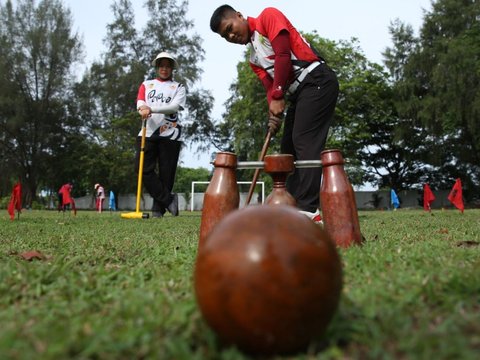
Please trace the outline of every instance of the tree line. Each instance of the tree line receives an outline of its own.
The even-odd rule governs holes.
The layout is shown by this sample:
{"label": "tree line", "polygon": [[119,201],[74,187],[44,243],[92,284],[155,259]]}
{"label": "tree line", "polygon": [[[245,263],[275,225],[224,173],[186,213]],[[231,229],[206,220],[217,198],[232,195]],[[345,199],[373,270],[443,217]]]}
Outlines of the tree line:
{"label": "tree line", "polygon": [[[214,94],[200,86],[201,64],[206,55],[202,47],[202,40],[187,17],[188,0],[145,0],[149,18],[142,29],[135,28],[134,14],[130,0],[114,0],[111,5],[113,21],[107,25],[104,51],[100,59],[93,62],[79,79],[75,71],[83,55],[81,37],[72,30],[73,14],[60,0],[18,0],[15,7],[8,1],[0,4],[0,154],[0,196],[8,196],[14,181],[22,181],[26,204],[37,198],[40,190],[56,191],[64,182],[74,182],[74,196],[91,193],[92,184],[99,182],[118,193],[135,193],[136,179],[133,168],[134,142],[141,125],[134,105],[138,86],[145,79],[155,75],[149,61],[159,52],[165,50],[174,54],[181,65],[175,75],[176,79],[186,85],[188,92],[187,109],[181,114],[186,146],[196,144],[201,149],[233,150],[241,159],[256,159],[263,144],[266,128],[267,105],[263,89],[248,65],[248,52],[237,66],[237,79],[232,83],[222,119],[212,119]],[[457,177],[461,177],[467,199],[478,195],[480,188],[480,4],[473,0],[439,0],[432,2],[432,10],[426,13],[418,37],[411,26],[395,19],[389,27],[393,44],[383,52],[383,65],[368,61],[355,38],[332,42],[315,32],[303,34],[322,54],[339,77],[340,95],[334,122],[327,146],[341,149],[347,161],[347,171],[353,184],[371,183],[380,188],[410,189],[419,188],[426,182],[436,189],[450,188]],[[176,191],[189,192],[190,180],[206,180],[210,173],[205,169],[178,169]],[[243,180],[251,180],[251,172],[241,171],[238,177]],[[274,152],[280,149],[275,137],[269,151]]]}

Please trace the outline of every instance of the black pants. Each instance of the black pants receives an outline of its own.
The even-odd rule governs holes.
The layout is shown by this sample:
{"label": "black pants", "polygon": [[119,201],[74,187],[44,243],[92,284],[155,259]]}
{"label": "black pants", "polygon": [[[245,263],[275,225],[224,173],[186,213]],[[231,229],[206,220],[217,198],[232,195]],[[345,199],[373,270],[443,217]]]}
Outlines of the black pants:
{"label": "black pants", "polygon": [[62,193],[58,193],[58,211],[60,211],[64,210],[63,203],[63,195]]}
{"label": "black pants", "polygon": [[[295,160],[320,160],[320,154],[324,149],[329,129],[332,122],[339,91],[339,86],[335,73],[325,64],[321,64],[310,73],[303,81],[296,92],[290,99],[290,104],[287,110],[281,147],[282,153],[294,154]],[[296,169],[294,173],[287,178],[287,189],[297,201],[297,205],[300,210],[315,212],[319,205],[319,196],[321,180],[321,168],[312,168],[308,169]]]}
{"label": "black pants", "polygon": [[[182,142],[178,141],[151,137],[153,138],[146,138],[144,154],[143,175],[143,184],[153,199],[153,204],[152,211],[156,211],[164,213],[166,208],[171,202],[173,198],[172,191],[174,183],[179,156]],[[141,140],[141,137],[137,137],[136,146],[137,151],[136,155],[135,170],[138,176]]]}

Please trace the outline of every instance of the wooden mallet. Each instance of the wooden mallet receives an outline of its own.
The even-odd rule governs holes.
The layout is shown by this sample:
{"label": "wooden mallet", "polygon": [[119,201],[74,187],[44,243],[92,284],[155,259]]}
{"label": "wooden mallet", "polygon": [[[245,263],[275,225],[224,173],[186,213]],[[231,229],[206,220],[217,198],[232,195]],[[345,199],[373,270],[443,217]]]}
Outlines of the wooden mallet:
{"label": "wooden mallet", "polygon": [[[248,206],[251,200],[254,190],[260,172],[259,168],[255,169],[255,170],[254,174],[247,197],[245,204],[245,207]],[[269,127],[261,153],[259,159],[259,161],[263,161],[269,146],[271,139],[272,135],[274,134],[274,130],[270,127]],[[281,121],[281,119],[277,117],[274,117],[276,120]]]}

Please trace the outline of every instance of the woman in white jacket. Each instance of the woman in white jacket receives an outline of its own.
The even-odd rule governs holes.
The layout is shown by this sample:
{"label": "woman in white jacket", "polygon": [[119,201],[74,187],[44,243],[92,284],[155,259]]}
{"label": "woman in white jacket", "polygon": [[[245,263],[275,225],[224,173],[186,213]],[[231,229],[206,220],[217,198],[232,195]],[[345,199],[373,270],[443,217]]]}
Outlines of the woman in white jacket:
{"label": "woman in white jacket", "polygon": [[[162,217],[167,210],[174,216],[178,216],[178,196],[172,192],[181,146],[181,127],[179,123],[178,112],[185,107],[186,99],[186,91],[183,85],[173,80],[173,72],[177,65],[176,61],[168,52],[162,52],[157,55],[152,64],[155,68],[157,75],[155,79],[144,81],[140,86],[137,97],[137,109],[142,119],[147,119],[146,126],[146,137],[144,153],[143,184],[153,199],[152,217]],[[141,141],[141,131],[137,139],[136,173],[138,173]]]}

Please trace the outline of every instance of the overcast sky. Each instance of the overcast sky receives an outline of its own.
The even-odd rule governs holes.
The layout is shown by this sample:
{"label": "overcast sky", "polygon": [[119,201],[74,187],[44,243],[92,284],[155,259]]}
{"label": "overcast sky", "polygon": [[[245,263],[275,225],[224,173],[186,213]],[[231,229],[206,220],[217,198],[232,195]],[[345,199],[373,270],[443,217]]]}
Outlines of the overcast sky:
{"label": "overcast sky", "polygon": [[[431,7],[431,0],[305,0],[301,1],[289,0],[270,1],[260,0],[251,1],[241,0],[230,1],[206,0],[189,0],[188,18],[193,20],[195,27],[194,31],[202,37],[205,54],[201,87],[212,91],[215,101],[213,116],[218,120],[224,111],[224,103],[228,97],[228,86],[235,80],[237,63],[242,60],[243,46],[228,43],[210,30],[209,25],[210,16],[217,7],[226,3],[232,6],[246,16],[256,17],[265,7],[274,6],[283,12],[298,30],[306,32],[317,31],[320,36],[332,40],[348,40],[354,37],[358,39],[360,47],[369,60],[382,64],[382,53],[391,43],[388,27],[393,20],[398,19],[413,26],[417,35],[423,20],[424,10],[430,11]],[[103,40],[106,34],[106,24],[112,21],[110,6],[114,0],[63,0],[72,11],[74,20],[74,30],[83,35],[83,40],[86,58],[81,73],[94,60],[100,59],[100,54],[104,51]],[[210,154],[201,154],[199,158],[195,150],[185,149],[181,157],[182,166],[195,167],[202,166],[210,169],[209,161]],[[137,29],[142,29],[142,23],[148,18],[143,7],[144,0],[132,0],[135,16]]]}

